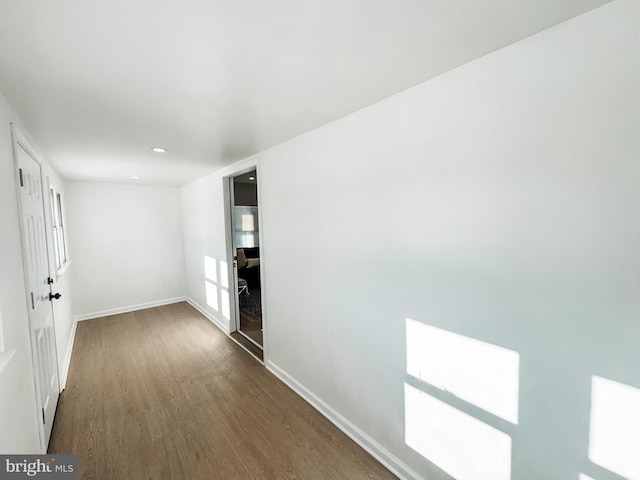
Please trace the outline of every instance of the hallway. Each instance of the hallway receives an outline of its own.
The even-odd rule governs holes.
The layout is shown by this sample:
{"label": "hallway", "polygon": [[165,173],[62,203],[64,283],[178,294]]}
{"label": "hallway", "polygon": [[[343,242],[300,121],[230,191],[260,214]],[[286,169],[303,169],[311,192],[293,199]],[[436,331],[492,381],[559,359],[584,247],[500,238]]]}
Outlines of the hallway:
{"label": "hallway", "polygon": [[79,476],[83,479],[260,479],[302,478],[307,479],[391,479],[395,477],[195,310],[185,302],[87,321],[79,322],[67,387],[61,397],[48,453],[75,453],[79,455]]}

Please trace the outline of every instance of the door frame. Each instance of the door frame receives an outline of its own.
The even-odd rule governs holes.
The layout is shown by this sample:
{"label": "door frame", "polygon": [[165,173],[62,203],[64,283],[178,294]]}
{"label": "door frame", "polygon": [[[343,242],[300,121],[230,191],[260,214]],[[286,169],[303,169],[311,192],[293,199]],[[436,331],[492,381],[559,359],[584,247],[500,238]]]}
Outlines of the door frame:
{"label": "door frame", "polygon": [[[23,221],[24,210],[21,193],[18,186],[20,181],[20,169],[18,157],[18,148],[22,148],[34,161],[38,166],[40,180],[41,198],[44,227],[46,262],[48,275],[51,279],[51,269],[50,248],[51,238],[48,230],[46,194],[43,168],[43,163],[36,151],[14,123],[10,124],[12,136],[12,146],[14,161],[14,167],[19,223],[25,292],[25,299],[28,317],[30,342],[29,342],[33,371],[34,392],[36,396],[36,409],[35,413],[41,453],[45,454],[49,444],[45,436],[45,424],[41,420],[43,408],[41,397],[41,387],[38,377],[40,371],[35,350],[32,325],[33,321],[32,315],[29,305],[29,288],[30,282],[27,265],[26,238]],[[53,333],[53,358],[57,381],[57,403],[60,393],[60,372],[58,358],[58,348],[53,305],[49,301]]]}
{"label": "door frame", "polygon": [[233,208],[234,204],[233,191],[233,178],[254,170],[256,171],[257,180],[256,184],[257,188],[258,206],[259,212],[258,219],[260,254],[260,272],[263,342],[262,348],[263,354],[262,363],[266,363],[268,346],[268,327],[266,310],[265,293],[267,287],[264,279],[265,271],[263,225],[260,166],[259,165],[259,157],[253,157],[229,168],[223,177],[224,197],[225,225],[226,248],[227,264],[231,266],[228,270],[230,299],[233,303],[230,307],[229,333],[239,332],[240,322],[238,307],[237,282],[237,264],[235,252],[235,238],[233,226]]}

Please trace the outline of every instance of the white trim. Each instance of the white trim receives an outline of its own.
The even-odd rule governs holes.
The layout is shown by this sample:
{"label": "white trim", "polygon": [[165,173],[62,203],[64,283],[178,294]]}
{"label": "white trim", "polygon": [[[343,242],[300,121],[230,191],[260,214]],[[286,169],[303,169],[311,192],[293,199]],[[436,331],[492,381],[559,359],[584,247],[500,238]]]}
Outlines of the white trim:
{"label": "white trim", "polygon": [[269,258],[264,255],[266,251],[263,232],[264,232],[263,223],[263,205],[261,181],[262,176],[260,171],[261,165],[260,157],[256,157],[257,197],[258,208],[259,210],[258,220],[260,251],[260,266],[261,318],[263,337],[262,345],[263,359],[263,363],[268,362],[268,351],[269,347],[268,334],[269,330],[268,325],[268,313],[266,297],[266,290],[269,288],[265,280],[266,264]]}
{"label": "white trim", "polygon": [[[36,154],[37,150],[32,146],[30,141],[22,132],[21,128],[13,123],[10,124],[14,142],[20,145],[33,159],[38,165],[42,166],[42,161],[37,153]],[[14,158],[17,158],[17,152],[14,144],[13,154],[14,152]],[[17,165],[17,160],[15,161],[16,165]]]}
{"label": "white trim", "polygon": [[244,332],[242,330],[238,329],[235,331],[230,333],[236,333],[246,340],[250,343],[252,344],[262,351],[263,347],[259,343]]}
{"label": "white trim", "polygon": [[[223,180],[224,208],[225,234],[225,247],[227,260],[227,264],[232,268],[227,268],[228,283],[235,291],[238,284],[237,275],[237,264],[235,248],[234,215],[233,207],[235,202],[235,189],[233,180],[233,176],[225,176]],[[233,302],[231,302],[232,298],[230,294],[229,317],[228,334],[240,330],[239,307],[239,303],[238,296],[233,297]]]}
{"label": "white trim", "polygon": [[82,321],[87,320],[125,313],[161,306],[182,302],[188,299],[184,297],[178,297],[149,302],[106,310],[85,314],[75,316],[75,321]]}
{"label": "white trim", "polygon": [[[255,354],[255,353],[250,350],[243,344],[236,339],[232,334],[228,334],[229,339],[236,343],[239,346],[244,350],[249,353],[251,357],[263,366],[264,366],[264,361],[259,359]],[[237,332],[232,332],[235,333],[239,333]],[[243,338],[247,338],[245,337],[243,336]]]}
{"label": "white trim", "polygon": [[[235,237],[233,222],[234,191],[233,178],[255,170],[257,179],[256,186],[257,190],[259,243],[260,253],[260,272],[263,340],[261,346],[247,335],[242,335],[262,350],[263,356],[262,364],[267,360],[268,342],[267,343],[268,330],[266,323],[266,295],[265,290],[266,284],[264,278],[264,246],[262,204],[260,184],[261,180],[260,169],[260,156],[251,156],[219,171],[222,177],[225,212],[225,245],[228,264],[233,268],[229,268],[230,285],[237,285],[237,270],[234,258],[236,254]],[[236,295],[234,301],[234,308],[230,310],[229,326],[227,332],[230,336],[233,331],[241,334],[238,296]]]}
{"label": "white trim", "polygon": [[[225,219],[225,242],[227,262],[231,267],[228,271],[229,281],[229,285],[233,285],[235,291],[237,283],[237,266],[234,258],[236,255],[236,248],[234,226],[234,212],[235,196],[234,178],[249,172],[255,169],[257,175],[259,156],[252,156],[229,166],[219,172],[222,175],[223,187]],[[238,296],[236,295],[233,302],[233,308],[230,308],[230,315],[228,333],[240,331],[240,322]],[[261,251],[262,233],[259,231],[259,240]],[[261,213],[258,217],[259,223],[259,228],[261,228],[260,223]],[[263,357],[264,355],[264,340],[263,342]],[[256,187],[259,181],[259,177],[256,183]],[[260,209],[259,203],[257,208]]]}
{"label": "white trim", "polygon": [[68,259],[57,271],[56,274],[57,279],[58,279],[63,276],[66,271],[69,267],[71,263],[71,260]]}
{"label": "white trim", "polygon": [[403,480],[423,480],[423,477],[413,470],[371,437],[360,429],[305,387],[286,372],[268,359],[265,363],[265,367],[279,379],[288,386],[354,441],[394,474]]}
{"label": "white trim", "polygon": [[231,334],[229,333],[229,324],[225,325],[225,322],[224,322],[216,316],[209,312],[197,303],[196,301],[189,297],[185,297],[185,300],[193,307],[197,310],[210,321],[227,335]]}
{"label": "white trim", "polygon": [[219,175],[222,177],[237,176],[252,170],[256,167],[259,159],[259,155],[253,155],[214,172],[214,174]]}
{"label": "white trim", "polygon": [[67,351],[65,357],[63,361],[62,370],[59,375],[60,379],[60,390],[61,392],[65,389],[69,371],[75,338],[77,328],[78,320],[79,319],[75,318],[72,325],[71,330],[70,337],[68,343]]}

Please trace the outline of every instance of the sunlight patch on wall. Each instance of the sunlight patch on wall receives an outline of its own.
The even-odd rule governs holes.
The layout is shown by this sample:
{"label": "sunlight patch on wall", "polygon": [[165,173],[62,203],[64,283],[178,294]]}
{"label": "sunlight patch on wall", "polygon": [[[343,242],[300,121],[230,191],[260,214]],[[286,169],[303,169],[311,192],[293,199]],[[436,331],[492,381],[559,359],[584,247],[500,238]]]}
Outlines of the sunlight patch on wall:
{"label": "sunlight patch on wall", "polygon": [[221,295],[221,303],[222,313],[225,318],[229,320],[230,320],[230,299],[229,292],[226,290],[222,290],[220,291]]}
{"label": "sunlight patch on wall", "polygon": [[592,376],[590,436],[589,441],[589,459],[596,464],[629,479],[640,479],[640,389],[621,383],[597,376]]}
{"label": "sunlight patch on wall", "polygon": [[584,474],[580,474],[579,476],[579,480],[594,480],[593,478],[588,476]]}
{"label": "sunlight patch on wall", "polygon": [[205,255],[204,260],[204,266],[205,278],[213,283],[217,283],[217,264],[216,259]]}
{"label": "sunlight patch on wall", "polygon": [[218,289],[214,284],[208,281],[205,281],[206,294],[206,298],[207,304],[215,310],[218,311],[218,297],[217,293]]}
{"label": "sunlight patch on wall", "polygon": [[228,279],[229,274],[228,263],[225,261],[220,260],[220,283],[222,287],[228,289],[229,287],[229,277]]}
{"label": "sunlight patch on wall", "polygon": [[411,319],[406,319],[407,373],[444,391],[449,392],[470,403],[515,424],[518,422],[519,380],[519,354],[514,351],[427,325]]}
{"label": "sunlight patch on wall", "polygon": [[511,439],[508,435],[405,383],[405,441],[409,446],[457,480],[510,480],[511,464]]}
{"label": "sunlight patch on wall", "polygon": [[216,284],[217,280],[217,268],[216,259],[205,255],[204,258],[205,287],[206,299],[207,305],[217,311],[219,307],[218,302],[218,288]]}

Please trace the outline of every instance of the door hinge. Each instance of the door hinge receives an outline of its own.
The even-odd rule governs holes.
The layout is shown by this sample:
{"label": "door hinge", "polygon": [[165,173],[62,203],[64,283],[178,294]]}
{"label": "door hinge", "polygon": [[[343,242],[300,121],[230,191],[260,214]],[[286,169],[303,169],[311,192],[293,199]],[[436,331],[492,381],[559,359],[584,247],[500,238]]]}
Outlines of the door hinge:
{"label": "door hinge", "polygon": [[47,284],[51,285],[51,284],[55,283],[54,282],[53,278],[49,277],[47,279]]}
{"label": "door hinge", "polygon": [[19,172],[20,186],[22,187],[24,186],[23,171],[20,167]]}
{"label": "door hinge", "polygon": [[45,416],[45,412],[43,407],[42,410],[41,408],[42,414],[43,424],[46,424]]}
{"label": "door hinge", "polygon": [[31,299],[32,305],[32,309],[35,309],[34,295],[32,291],[31,294]]}

